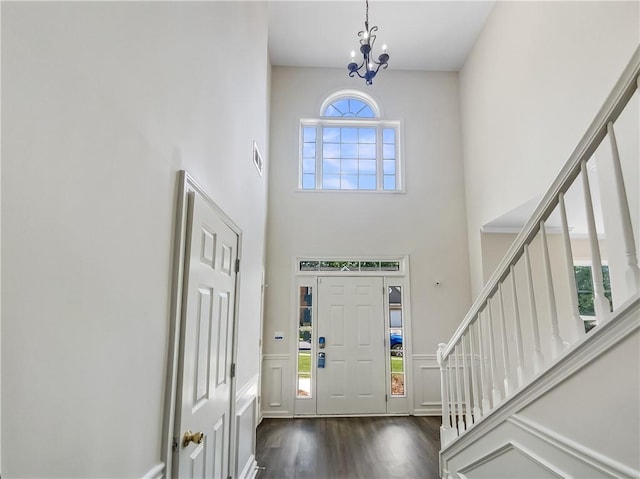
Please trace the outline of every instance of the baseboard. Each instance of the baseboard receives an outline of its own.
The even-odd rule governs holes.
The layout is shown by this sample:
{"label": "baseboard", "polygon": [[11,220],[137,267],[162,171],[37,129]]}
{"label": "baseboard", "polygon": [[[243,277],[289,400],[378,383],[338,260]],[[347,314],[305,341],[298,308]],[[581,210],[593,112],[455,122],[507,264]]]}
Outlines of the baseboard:
{"label": "baseboard", "polygon": [[158,463],[152,467],[149,471],[142,476],[142,479],[163,479],[165,476],[165,463]]}
{"label": "baseboard", "polygon": [[241,472],[239,476],[240,479],[252,479],[256,477],[257,471],[257,462],[255,456],[251,456],[250,461],[248,461],[244,468]]}

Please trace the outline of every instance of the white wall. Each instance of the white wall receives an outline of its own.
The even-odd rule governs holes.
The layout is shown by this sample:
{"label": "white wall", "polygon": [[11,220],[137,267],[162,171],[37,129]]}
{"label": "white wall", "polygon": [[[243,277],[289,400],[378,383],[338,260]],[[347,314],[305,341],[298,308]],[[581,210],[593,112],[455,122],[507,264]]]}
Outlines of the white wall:
{"label": "white wall", "polygon": [[479,227],[545,191],[568,158],[614,85],[638,44],[640,36],[639,2],[581,2],[497,2],[460,75],[460,87],[469,243],[473,293],[477,294],[483,285]]}
{"label": "white wall", "polygon": [[256,140],[267,161],[268,81],[266,6],[260,3],[2,3],[2,302],[2,437],[3,477],[141,477],[160,461],[163,400],[167,351],[171,245],[177,171],[186,168],[243,231],[238,348],[238,389],[256,379],[259,361],[260,290],[267,188],[251,162],[251,140]]}
{"label": "white wall", "polygon": [[[367,87],[362,80],[349,78],[345,69],[274,67],[272,74],[269,214],[267,244],[267,284],[264,353],[282,362],[282,355],[290,355],[294,346],[289,340],[274,342],[273,331],[290,331],[292,283],[295,257],[410,254],[413,353],[424,359],[424,355],[435,355],[438,343],[448,340],[470,304],[464,204],[457,74],[396,71],[390,69],[379,75],[372,87]],[[380,105],[385,119],[402,121],[402,156],[406,181],[406,194],[388,194],[341,192],[298,192],[299,119],[318,117],[321,104],[328,95],[340,89],[359,89],[373,96]],[[432,389],[439,390],[439,375],[434,369]],[[293,397],[293,386],[284,394]],[[263,410],[269,402],[265,396]]]}

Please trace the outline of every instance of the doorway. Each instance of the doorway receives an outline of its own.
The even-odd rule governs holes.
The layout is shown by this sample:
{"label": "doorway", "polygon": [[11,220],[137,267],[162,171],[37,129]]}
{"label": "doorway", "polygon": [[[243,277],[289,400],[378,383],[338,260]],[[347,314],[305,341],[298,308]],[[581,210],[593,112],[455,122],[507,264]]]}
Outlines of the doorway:
{"label": "doorway", "polygon": [[[408,414],[411,408],[410,320],[408,258],[399,257],[397,261],[340,260],[349,266],[349,271],[337,261],[300,260],[293,306],[293,327],[292,336],[296,338],[294,362],[294,416],[319,415],[355,415]],[[373,270],[376,263],[387,267]]]}
{"label": "doorway", "polygon": [[231,475],[233,467],[230,460],[233,434],[234,380],[234,338],[236,326],[237,280],[240,239],[239,229],[230,220],[184,171],[180,173],[175,245],[172,311],[172,336],[170,344],[164,434],[167,441],[163,450],[167,474],[173,477],[206,477],[225,478]]}

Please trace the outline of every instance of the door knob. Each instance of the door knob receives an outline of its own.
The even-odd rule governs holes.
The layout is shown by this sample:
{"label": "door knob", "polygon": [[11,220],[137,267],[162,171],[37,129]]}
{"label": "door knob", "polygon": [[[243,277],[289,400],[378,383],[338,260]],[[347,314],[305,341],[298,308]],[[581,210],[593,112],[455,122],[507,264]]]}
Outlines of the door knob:
{"label": "door knob", "polygon": [[194,433],[189,430],[185,432],[183,439],[183,447],[187,447],[188,446],[191,441],[195,444],[201,444],[203,440],[204,434],[203,432],[198,432]]}

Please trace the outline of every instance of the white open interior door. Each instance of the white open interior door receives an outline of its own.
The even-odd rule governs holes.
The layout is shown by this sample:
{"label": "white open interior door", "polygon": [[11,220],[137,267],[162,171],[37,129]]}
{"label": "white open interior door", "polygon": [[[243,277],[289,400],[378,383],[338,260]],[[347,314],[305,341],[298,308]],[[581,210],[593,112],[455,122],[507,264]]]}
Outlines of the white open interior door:
{"label": "white open interior door", "polygon": [[174,437],[179,439],[173,458],[173,476],[181,478],[227,478],[229,473],[229,457],[231,416],[231,372],[233,353],[234,314],[238,236],[224,221],[219,213],[198,194],[191,191],[188,195],[187,232],[183,289],[184,293],[181,323],[176,414]]}
{"label": "white open interior door", "polygon": [[[319,295],[318,306],[318,339],[325,338],[325,348],[316,350],[325,354],[325,368],[317,368],[317,414],[377,414],[386,412],[384,300],[383,281],[381,277],[320,277],[318,288]],[[317,353],[314,361],[318,361]]]}

